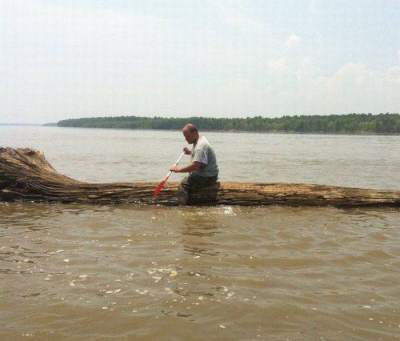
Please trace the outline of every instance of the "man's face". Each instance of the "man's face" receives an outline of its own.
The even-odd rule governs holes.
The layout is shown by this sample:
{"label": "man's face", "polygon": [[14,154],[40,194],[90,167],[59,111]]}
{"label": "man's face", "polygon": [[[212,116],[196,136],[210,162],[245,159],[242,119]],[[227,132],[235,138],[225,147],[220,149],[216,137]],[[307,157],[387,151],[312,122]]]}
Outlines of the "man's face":
{"label": "man's face", "polygon": [[186,140],[189,144],[192,144],[196,142],[197,138],[197,134],[196,132],[192,132],[188,129],[184,129],[183,132],[183,134]]}

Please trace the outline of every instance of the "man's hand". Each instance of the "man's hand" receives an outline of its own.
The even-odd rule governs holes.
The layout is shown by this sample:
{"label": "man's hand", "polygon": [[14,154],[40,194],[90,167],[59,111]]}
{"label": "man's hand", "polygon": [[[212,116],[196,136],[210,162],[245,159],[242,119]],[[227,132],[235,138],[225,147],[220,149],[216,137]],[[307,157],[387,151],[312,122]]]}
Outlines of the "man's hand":
{"label": "man's hand", "polygon": [[170,171],[178,173],[186,173],[200,170],[201,168],[205,166],[205,165],[199,162],[195,161],[190,164],[190,165],[180,168],[179,169],[176,165],[172,165],[170,168]]}
{"label": "man's hand", "polygon": [[190,152],[189,148],[185,147],[184,146],[183,151],[186,155],[191,155],[191,150]]}
{"label": "man's hand", "polygon": [[178,166],[174,164],[174,165],[171,166],[169,170],[173,172],[177,172],[175,173],[179,172],[179,170]]}

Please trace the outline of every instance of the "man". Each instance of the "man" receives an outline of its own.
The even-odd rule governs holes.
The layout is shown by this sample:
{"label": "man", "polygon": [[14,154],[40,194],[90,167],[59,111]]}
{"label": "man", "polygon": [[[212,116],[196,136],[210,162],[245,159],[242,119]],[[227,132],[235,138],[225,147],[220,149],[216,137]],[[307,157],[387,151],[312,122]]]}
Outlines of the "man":
{"label": "man", "polygon": [[191,155],[191,163],[187,166],[183,167],[179,167],[176,165],[171,166],[170,170],[177,173],[189,173],[189,175],[182,180],[179,201],[183,204],[188,204],[191,200],[191,195],[197,190],[215,184],[217,180],[219,171],[217,164],[215,152],[205,137],[200,135],[196,126],[192,124],[187,124],[183,129],[183,134],[186,140],[189,144],[193,144],[192,150],[189,150],[186,146],[183,150],[186,155]]}

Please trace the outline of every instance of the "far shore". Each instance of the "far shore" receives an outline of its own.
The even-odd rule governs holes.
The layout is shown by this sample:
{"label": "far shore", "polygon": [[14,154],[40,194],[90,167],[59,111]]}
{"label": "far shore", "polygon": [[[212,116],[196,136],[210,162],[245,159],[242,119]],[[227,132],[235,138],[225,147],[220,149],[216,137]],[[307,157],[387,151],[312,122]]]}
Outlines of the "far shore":
{"label": "far shore", "polygon": [[[214,133],[224,133],[247,134],[258,134],[291,135],[322,135],[327,136],[331,135],[338,136],[400,136],[400,134],[396,133],[380,133],[364,132],[346,133],[340,132],[336,133],[330,132],[301,132],[279,131],[258,131],[236,130],[229,130],[201,129],[201,132]],[[45,124],[30,126],[38,126],[55,128],[78,129],[86,129],[109,130],[138,131],[158,131],[163,132],[168,131],[181,132],[181,129],[166,129],[136,128],[132,128],[100,127],[66,127],[62,126]]]}

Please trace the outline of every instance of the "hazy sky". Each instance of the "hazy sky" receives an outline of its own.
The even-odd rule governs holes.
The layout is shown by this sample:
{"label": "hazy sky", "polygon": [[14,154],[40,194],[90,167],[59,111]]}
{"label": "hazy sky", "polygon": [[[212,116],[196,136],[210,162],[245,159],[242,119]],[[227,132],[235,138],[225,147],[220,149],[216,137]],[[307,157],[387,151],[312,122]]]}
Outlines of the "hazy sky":
{"label": "hazy sky", "polygon": [[361,112],[400,112],[400,0],[392,0],[137,0],[0,0],[0,122],[28,122],[35,123],[54,122],[64,118],[102,115],[225,116],[275,116],[285,114],[319,114]]}

